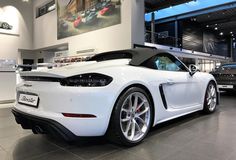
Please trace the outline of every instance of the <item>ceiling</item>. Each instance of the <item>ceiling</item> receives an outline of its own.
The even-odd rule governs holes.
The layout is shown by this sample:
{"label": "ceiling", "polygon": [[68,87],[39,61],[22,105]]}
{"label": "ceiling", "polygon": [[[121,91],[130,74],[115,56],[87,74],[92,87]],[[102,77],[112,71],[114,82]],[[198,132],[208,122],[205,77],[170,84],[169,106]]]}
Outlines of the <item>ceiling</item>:
{"label": "ceiling", "polygon": [[236,35],[236,8],[232,8],[232,9],[225,10],[221,10],[219,11],[206,14],[200,15],[194,18],[193,20],[198,22],[199,23],[204,27],[213,29],[214,31],[217,27],[217,30],[215,30],[219,32],[219,35],[222,31],[224,35],[229,35],[233,34],[229,32],[233,32],[234,35]]}
{"label": "ceiling", "polygon": [[162,9],[167,8],[171,6],[173,6],[181,4],[192,1],[194,0],[145,0],[145,4],[146,12],[151,12]]}

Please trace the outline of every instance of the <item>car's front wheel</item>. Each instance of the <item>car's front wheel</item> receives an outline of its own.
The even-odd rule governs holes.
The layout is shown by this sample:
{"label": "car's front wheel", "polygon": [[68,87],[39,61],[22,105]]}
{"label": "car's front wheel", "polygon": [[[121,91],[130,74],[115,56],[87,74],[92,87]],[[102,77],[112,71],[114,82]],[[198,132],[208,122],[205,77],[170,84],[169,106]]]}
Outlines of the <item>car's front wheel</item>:
{"label": "car's front wheel", "polygon": [[153,118],[153,107],[149,97],[145,90],[142,89],[137,87],[131,87],[120,96],[116,104],[111,118],[109,130],[108,131],[108,135],[111,141],[121,144],[129,146],[137,145],[139,143],[144,139],[148,132],[152,124]]}
{"label": "car's front wheel", "polygon": [[212,82],[211,81],[208,85],[205,96],[204,109],[202,110],[206,113],[212,113],[216,110],[217,102],[217,92],[216,85]]}

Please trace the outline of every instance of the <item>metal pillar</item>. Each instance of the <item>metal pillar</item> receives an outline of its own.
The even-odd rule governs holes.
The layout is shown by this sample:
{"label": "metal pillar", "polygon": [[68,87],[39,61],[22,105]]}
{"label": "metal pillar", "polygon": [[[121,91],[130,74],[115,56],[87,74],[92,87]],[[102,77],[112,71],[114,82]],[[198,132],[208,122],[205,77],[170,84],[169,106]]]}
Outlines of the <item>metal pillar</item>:
{"label": "metal pillar", "polygon": [[175,47],[178,47],[178,20],[175,20]]}
{"label": "metal pillar", "polygon": [[234,54],[233,56],[234,52],[233,41],[233,37],[231,37],[230,40],[230,55],[231,61],[234,61]]}
{"label": "metal pillar", "polygon": [[151,43],[155,44],[155,14],[153,11],[151,14]]}

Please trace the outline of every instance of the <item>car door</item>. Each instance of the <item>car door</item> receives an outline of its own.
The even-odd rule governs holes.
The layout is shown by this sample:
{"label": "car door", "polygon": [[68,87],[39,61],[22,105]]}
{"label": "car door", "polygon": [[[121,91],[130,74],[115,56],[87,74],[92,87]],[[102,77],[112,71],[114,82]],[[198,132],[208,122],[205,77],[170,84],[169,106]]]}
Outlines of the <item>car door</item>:
{"label": "car door", "polygon": [[169,110],[174,109],[183,109],[191,107],[199,107],[201,97],[198,92],[199,92],[199,85],[198,80],[195,76],[191,76],[186,66],[180,61],[175,57],[169,54],[159,54],[161,55],[157,55],[154,62],[156,67],[163,80],[159,88],[165,107]]}

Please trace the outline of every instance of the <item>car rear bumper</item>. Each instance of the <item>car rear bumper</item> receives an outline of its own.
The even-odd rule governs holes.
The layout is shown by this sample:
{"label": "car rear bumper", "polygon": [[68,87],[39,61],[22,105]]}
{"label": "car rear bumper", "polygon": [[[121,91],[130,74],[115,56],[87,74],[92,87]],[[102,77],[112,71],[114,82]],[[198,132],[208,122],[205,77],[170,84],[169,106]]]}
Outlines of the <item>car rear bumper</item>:
{"label": "car rear bumper", "polygon": [[[108,127],[110,118],[115,101],[118,93],[116,89],[117,87],[110,86],[104,87],[64,87],[57,83],[51,82],[24,82],[33,85],[30,87],[21,84],[21,85],[17,87],[17,101],[15,105],[15,109],[29,115],[40,117],[53,120],[64,126],[74,134],[77,136],[82,137],[102,136],[105,134]],[[19,96],[22,94],[33,95],[38,96],[39,102],[37,106],[33,107],[19,102]],[[74,117],[66,116],[63,114],[73,114],[90,115],[94,115],[94,117]]]}
{"label": "car rear bumper", "polygon": [[58,137],[58,135],[67,141],[69,141],[76,140],[78,137],[65,127],[59,123],[53,120],[36,116],[27,114],[28,113],[24,113],[14,108],[13,110],[12,108],[12,113],[14,114],[16,122],[21,125],[23,129],[32,129],[34,133],[47,133]]}

